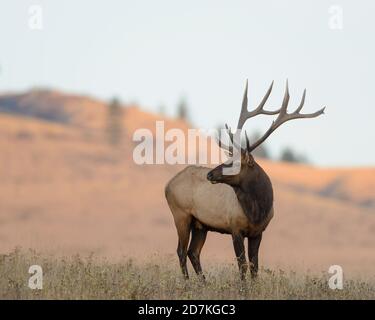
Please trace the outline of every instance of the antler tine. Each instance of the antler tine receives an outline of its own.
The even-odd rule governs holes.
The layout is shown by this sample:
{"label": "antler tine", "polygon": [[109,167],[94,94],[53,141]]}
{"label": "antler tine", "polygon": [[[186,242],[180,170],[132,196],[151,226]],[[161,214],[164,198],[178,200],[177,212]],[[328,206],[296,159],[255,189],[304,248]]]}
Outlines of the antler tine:
{"label": "antler tine", "polygon": [[306,89],[304,89],[304,90],[300,104],[296,110],[295,109],[295,113],[299,113],[304,105],[306,94]]}
{"label": "antler tine", "polygon": [[271,111],[264,110],[263,108],[269,97],[271,93],[273,87],[274,81],[272,81],[270,86],[262,100],[258,106],[254,111],[256,111],[263,110],[263,114],[270,115],[278,114],[279,110]]}
{"label": "antler tine", "polygon": [[[225,127],[227,131],[228,135],[233,146],[234,146],[238,149],[241,150],[241,144],[239,140],[239,144],[238,144],[230,127],[229,128],[227,124],[225,124]],[[239,132],[236,132],[236,136],[238,133]],[[239,139],[240,141],[240,136]]]}
{"label": "antler tine", "polygon": [[289,102],[290,97],[289,92],[288,80],[286,80],[286,86],[283,100],[282,105],[280,109],[279,115],[277,119],[280,118],[282,118],[286,113],[287,115],[287,109]]}
{"label": "antler tine", "polygon": [[246,80],[245,90],[244,93],[242,102],[241,111],[237,126],[237,129],[242,129],[243,126],[246,121],[249,117],[249,113],[247,109],[248,105],[248,99],[247,95],[248,91],[248,80]]}
{"label": "antler tine", "polygon": [[225,123],[225,127],[229,136],[231,141],[233,142],[233,133],[231,132],[231,128],[226,124]]}
{"label": "antler tine", "polygon": [[231,154],[233,150],[233,147],[228,145],[229,144],[223,143],[223,142],[221,138],[221,132],[219,129],[219,132],[217,136],[215,134],[215,138],[220,148],[221,148],[225,150]]}
{"label": "antler tine", "polygon": [[250,151],[250,145],[249,138],[245,129],[246,146],[246,149],[249,153]]}
{"label": "antler tine", "polygon": [[241,113],[245,113],[247,112],[248,102],[248,79],[246,79],[245,91],[244,92],[242,103],[241,109]]}
{"label": "antler tine", "polygon": [[277,110],[272,111],[266,110],[264,110],[264,106],[268,99],[272,91],[273,87],[274,81],[271,82],[271,84],[262,100],[258,106],[254,110],[250,111],[248,111],[248,100],[247,96],[248,88],[248,81],[246,81],[245,91],[244,94],[243,98],[241,111],[237,126],[238,127],[236,128],[241,130],[244,124],[248,119],[261,114],[266,115],[275,115],[279,113],[281,108]]}
{"label": "antler tine", "polygon": [[[221,138],[221,131],[219,131],[219,137],[216,137],[219,147],[227,151],[231,154],[233,153],[233,151],[234,139],[233,134],[230,127],[226,124],[225,123],[225,128],[230,140],[231,144],[232,145],[229,145],[223,142]],[[236,146],[237,148],[237,145]]]}
{"label": "antler tine", "polygon": [[287,108],[289,101],[289,94],[288,83],[287,81],[283,102],[278,117],[272,123],[270,127],[263,136],[250,147],[250,151],[254,150],[257,147],[266,140],[267,137],[281,125],[289,120],[307,118],[314,118],[324,113],[325,107],[313,113],[305,114],[301,114],[300,112],[304,105],[306,93],[306,88],[304,91],[300,104],[296,110],[292,113],[287,113]]}

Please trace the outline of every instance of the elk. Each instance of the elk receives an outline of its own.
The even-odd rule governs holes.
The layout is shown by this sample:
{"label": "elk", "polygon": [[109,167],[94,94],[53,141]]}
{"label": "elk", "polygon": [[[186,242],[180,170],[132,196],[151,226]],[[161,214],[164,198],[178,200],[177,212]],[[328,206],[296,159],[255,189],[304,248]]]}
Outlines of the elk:
{"label": "elk", "polygon": [[[165,188],[165,194],[168,204],[173,216],[178,236],[177,254],[182,272],[185,278],[189,278],[187,266],[187,255],[196,273],[204,279],[200,259],[200,253],[205,242],[208,230],[231,235],[240,273],[241,279],[245,279],[248,267],[246,262],[244,239],[248,238],[248,256],[251,276],[256,277],[258,270],[258,254],[263,232],[274,215],[273,200],[273,190],[270,178],[253,157],[251,152],[262,143],[280,126],[287,121],[295,119],[314,118],[324,113],[324,108],[313,113],[305,114],[300,113],[304,105],[306,93],[305,89],[300,103],[294,112],[288,113],[289,91],[287,81],[284,97],[280,108],[273,111],[265,110],[264,106],[272,91],[273,81],[260,103],[253,111],[248,111],[248,101],[247,97],[248,85],[247,80],[241,110],[235,134],[240,137],[243,126],[247,120],[258,115],[278,115],[264,135],[251,145],[245,131],[246,147],[242,147],[240,143],[236,143],[233,132],[226,124],[226,130],[230,140],[230,145],[223,143],[220,136],[218,145],[229,153],[229,157],[227,161],[213,169],[194,165],[188,166],[171,179]],[[230,175],[222,173],[224,169],[234,165],[233,153],[235,147],[238,152],[240,168],[238,173]]]}

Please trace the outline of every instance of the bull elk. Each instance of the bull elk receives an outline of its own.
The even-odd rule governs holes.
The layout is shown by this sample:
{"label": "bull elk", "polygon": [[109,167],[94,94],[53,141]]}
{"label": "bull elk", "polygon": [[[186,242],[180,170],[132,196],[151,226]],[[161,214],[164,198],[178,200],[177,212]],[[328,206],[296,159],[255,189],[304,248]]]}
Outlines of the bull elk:
{"label": "bull elk", "polygon": [[[187,255],[196,273],[204,279],[200,262],[200,253],[205,242],[208,230],[231,235],[241,277],[244,280],[248,268],[245,255],[244,239],[248,237],[248,254],[251,276],[256,277],[258,269],[258,254],[263,232],[274,215],[273,202],[273,189],[270,179],[266,173],[254,159],[251,152],[268,138],[272,132],[285,122],[295,119],[314,118],[324,113],[324,108],[316,112],[308,114],[301,114],[300,112],[305,102],[306,90],[304,90],[300,104],[294,112],[288,114],[289,93],[287,81],[283,101],[280,108],[274,111],[265,110],[264,106],[272,91],[273,81],[260,104],[254,110],[248,111],[247,93],[248,87],[247,81],[240,114],[237,126],[236,134],[240,131],[247,120],[258,115],[278,115],[264,135],[257,141],[251,145],[246,133],[246,147],[242,147],[233,137],[233,132],[226,124],[226,129],[232,145],[224,144],[219,137],[219,146],[229,152],[230,158],[225,162],[213,169],[197,166],[188,166],[171,179],[165,188],[165,195],[173,216],[178,235],[178,245],[177,252],[182,272],[185,278],[189,277],[187,267]],[[240,161],[239,174],[229,175],[223,173],[223,169],[233,165],[233,148],[237,148]],[[189,246],[190,234],[191,232],[191,240]]]}

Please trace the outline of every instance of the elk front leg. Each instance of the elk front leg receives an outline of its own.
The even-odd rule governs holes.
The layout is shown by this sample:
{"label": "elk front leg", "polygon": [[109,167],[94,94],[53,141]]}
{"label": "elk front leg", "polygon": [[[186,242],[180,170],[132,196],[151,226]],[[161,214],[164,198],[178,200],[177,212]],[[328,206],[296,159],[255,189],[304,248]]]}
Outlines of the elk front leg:
{"label": "elk front leg", "polygon": [[246,275],[247,269],[246,257],[245,256],[244,238],[242,235],[238,234],[232,234],[232,238],[235,252],[241,277],[241,280],[244,280]]}
{"label": "elk front leg", "polygon": [[187,250],[189,242],[190,234],[190,227],[191,219],[192,218],[188,217],[184,219],[175,219],[175,222],[177,230],[179,240],[178,243],[177,252],[179,259],[181,270],[186,280],[187,279],[189,278],[187,266]]}
{"label": "elk front leg", "polygon": [[255,237],[249,237],[248,240],[248,255],[250,267],[250,270],[252,278],[254,278],[257,276],[258,268],[258,256],[259,248],[262,238],[262,233]]}
{"label": "elk front leg", "polygon": [[192,227],[192,237],[188,251],[188,255],[191,262],[196,273],[202,277],[204,279],[200,262],[200,255],[201,251],[206,239],[207,234],[207,230],[203,228]]}

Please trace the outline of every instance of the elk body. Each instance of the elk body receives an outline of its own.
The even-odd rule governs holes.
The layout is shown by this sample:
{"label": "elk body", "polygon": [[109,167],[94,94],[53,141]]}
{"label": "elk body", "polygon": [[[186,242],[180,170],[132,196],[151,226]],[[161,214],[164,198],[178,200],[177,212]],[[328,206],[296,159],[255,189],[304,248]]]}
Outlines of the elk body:
{"label": "elk body", "polygon": [[[170,180],[165,189],[166,198],[173,216],[178,236],[178,245],[177,252],[183,275],[188,279],[187,258],[188,256],[196,273],[203,277],[200,261],[200,253],[205,242],[208,230],[231,235],[235,252],[242,280],[244,279],[247,271],[244,240],[248,238],[248,257],[252,277],[256,276],[258,269],[258,254],[263,232],[274,215],[273,202],[273,191],[270,179],[265,172],[254,159],[251,152],[258,146],[278,127],[283,123],[289,120],[301,118],[313,118],[323,114],[324,108],[314,113],[304,114],[300,113],[304,103],[306,91],[304,91],[301,102],[297,109],[291,113],[287,113],[289,98],[288,83],[281,108],[274,111],[265,110],[264,106],[272,90],[273,82],[258,107],[252,111],[247,111],[247,82],[235,136],[227,125],[226,128],[232,145],[224,145],[219,138],[219,146],[228,151],[230,155],[229,160],[213,169],[191,165],[187,167]],[[268,115],[279,115],[264,135],[252,145],[246,135],[246,148],[241,147],[240,140],[242,128],[246,120],[259,114]],[[237,174],[226,174],[224,169],[239,166]],[[234,153],[239,155],[235,160]]]}

